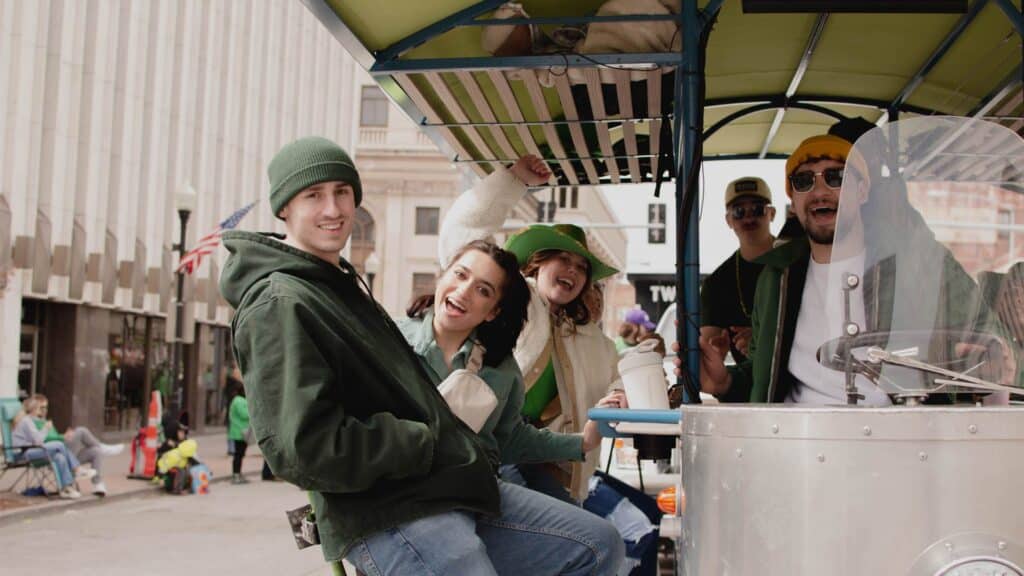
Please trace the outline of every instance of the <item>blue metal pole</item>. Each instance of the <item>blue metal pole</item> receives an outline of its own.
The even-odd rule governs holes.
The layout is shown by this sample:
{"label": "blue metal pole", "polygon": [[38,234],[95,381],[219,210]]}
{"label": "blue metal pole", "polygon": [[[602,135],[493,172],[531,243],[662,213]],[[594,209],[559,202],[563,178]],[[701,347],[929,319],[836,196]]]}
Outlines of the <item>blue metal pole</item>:
{"label": "blue metal pole", "polygon": [[[682,0],[681,11],[682,63],[677,72],[677,83],[675,95],[675,145],[678,169],[676,177],[677,235],[677,261],[676,281],[682,295],[682,306],[677,306],[678,331],[677,338],[681,345],[680,357],[684,359],[692,382],[699,387],[699,279],[699,210],[695,205],[687,216],[685,208],[686,200],[699,192],[691,186],[690,173],[695,169],[693,153],[701,143],[700,137],[703,127],[695,124],[699,117],[700,95],[700,19],[696,0]],[[696,397],[684,386],[684,403],[700,403],[700,398]],[[689,219],[683,227],[683,217]]]}
{"label": "blue metal pole", "polygon": [[504,0],[484,0],[448,16],[394,43],[381,51],[377,55],[377,61],[390,61],[398,58],[401,54],[449,31],[464,23],[471,21],[479,15],[494,10],[502,4]]}
{"label": "blue metal pole", "polygon": [[1014,26],[1019,36],[1024,37],[1024,6],[1022,6],[1022,10],[1018,11],[1012,0],[996,0],[997,3],[1006,15],[1011,24]]}

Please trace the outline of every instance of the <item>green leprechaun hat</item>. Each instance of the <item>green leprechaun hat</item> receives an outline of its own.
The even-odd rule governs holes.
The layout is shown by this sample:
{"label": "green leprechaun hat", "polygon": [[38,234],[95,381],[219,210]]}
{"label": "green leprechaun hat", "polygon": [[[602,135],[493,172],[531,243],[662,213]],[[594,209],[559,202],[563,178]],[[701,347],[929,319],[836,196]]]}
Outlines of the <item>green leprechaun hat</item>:
{"label": "green leprechaun hat", "polygon": [[538,251],[549,250],[565,251],[579,255],[587,259],[590,264],[591,280],[596,281],[618,273],[617,269],[607,265],[590,252],[587,245],[586,235],[580,227],[570,224],[543,225],[537,224],[530,226],[511,236],[505,244],[505,249],[513,253],[518,260],[521,266],[526,264],[531,256]]}

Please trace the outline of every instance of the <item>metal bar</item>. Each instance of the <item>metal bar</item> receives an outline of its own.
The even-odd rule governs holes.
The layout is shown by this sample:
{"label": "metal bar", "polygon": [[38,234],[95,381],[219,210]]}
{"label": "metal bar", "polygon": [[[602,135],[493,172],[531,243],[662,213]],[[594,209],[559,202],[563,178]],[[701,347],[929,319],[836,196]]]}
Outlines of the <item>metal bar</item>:
{"label": "metal bar", "polygon": [[[995,138],[990,138],[980,144],[970,153],[959,153],[954,155],[965,157],[986,158],[990,159],[972,163],[963,176],[974,178],[988,170],[996,158],[1005,158],[1005,155],[990,153],[1005,146],[1008,142]],[[1018,108],[1024,100],[1024,95],[1019,89],[1001,104],[996,114],[1009,112]],[[962,172],[956,163],[950,163],[947,169],[941,171],[937,174],[944,177]],[[1024,125],[1024,121],[1018,121],[1006,127],[1015,133]],[[940,152],[939,156],[947,153]]]}
{"label": "metal bar", "polygon": [[[614,72],[619,112],[619,116],[628,117],[634,115],[629,73],[620,71]],[[622,127],[625,146],[628,155],[634,156],[627,160],[630,173],[637,175],[633,180],[643,180],[643,175],[639,167],[639,163],[635,157],[638,152],[638,148],[635,127],[633,123],[623,123]]]}
{"label": "metal bar", "polygon": [[528,153],[533,154],[539,157],[544,156],[539,149],[529,129],[521,123],[524,119],[520,109],[506,77],[502,71],[496,70],[488,70],[487,74],[494,85],[499,94],[500,98],[506,109],[506,115],[521,124],[515,126],[517,133]]}
{"label": "metal bar", "polygon": [[[787,101],[794,96],[809,65],[810,60],[819,41],[829,17],[829,13],[820,13],[817,18],[808,38],[805,48],[785,94]],[[769,147],[781,125],[786,109],[782,107],[777,109],[759,155],[762,160],[767,153]]]}
{"label": "metal bar", "polygon": [[923,81],[925,77],[943,57],[964,32],[968,26],[987,4],[988,0],[975,0],[964,15],[960,18],[951,30],[917,72],[913,76],[887,108],[898,110],[905,102],[910,95]]}
{"label": "metal bar", "polygon": [[[755,113],[782,107],[801,109],[817,112],[840,120],[846,118],[842,114],[827,108],[811,104],[796,102],[785,103],[763,102],[740,110],[726,116],[705,130],[703,134],[703,140],[707,140],[715,133],[726,125],[739,118]],[[767,158],[771,155],[766,153],[763,157]],[[755,155],[754,158],[759,158],[761,155]]]}
{"label": "metal bar", "polygon": [[[626,224],[615,222],[589,222],[587,223],[575,223],[574,225],[584,229],[662,229],[666,228],[666,224]],[[504,231],[515,231],[536,224],[541,224],[550,225],[550,222],[523,222],[511,221],[503,224],[501,230]]]}
{"label": "metal bar", "polygon": [[[513,126],[522,124],[529,126],[560,125],[587,124],[600,124],[639,123],[661,121],[662,117],[651,117],[620,118],[590,119],[571,119],[559,120],[553,119],[546,121],[535,121],[525,120],[522,122],[513,122],[493,121],[458,123],[444,123],[438,124],[424,123],[423,126],[465,127],[476,126]],[[454,73],[459,75],[472,74],[461,70]],[[563,101],[563,109],[565,104]]]}
{"label": "metal bar", "polygon": [[[677,222],[687,224],[677,226],[677,249],[682,251],[683,261],[681,266],[677,266],[676,279],[679,293],[683,295],[683,306],[677,306],[678,331],[676,340],[681,343],[680,357],[684,359],[693,385],[699,388],[700,376],[699,326],[700,322],[699,304],[699,212],[695,205],[688,215],[684,212],[687,196],[695,202],[698,191],[690,177],[690,170],[700,168],[693,165],[693,154],[702,143],[700,139],[702,127],[695,124],[700,115],[701,85],[698,77],[700,60],[700,32],[696,0],[681,0],[681,14],[684,20],[681,26],[683,63],[679,69],[677,81],[676,124],[679,134],[677,161],[679,167],[676,179],[676,204],[678,212]],[[685,403],[699,403],[700,399],[691,386],[683,385]]]}
{"label": "metal bar", "polygon": [[[756,159],[760,159],[759,154],[753,153],[746,153],[742,154],[725,154],[709,156],[705,156],[703,159],[704,162],[715,161],[743,160]],[[790,156],[788,154],[774,153],[769,153],[764,159],[786,159]]]}
{"label": "metal bar", "polygon": [[1011,0],[995,0],[1000,8],[1006,15],[1011,24],[1013,25],[1019,37],[1024,37],[1024,6],[1022,6],[1022,10],[1020,11],[1016,8]]}
{"label": "metal bar", "polygon": [[574,16],[511,18],[506,19],[486,18],[478,19],[460,24],[458,26],[527,25],[553,25],[625,22],[668,21],[678,21],[680,16],[672,14],[616,14],[610,15]]}
{"label": "metal bar", "polygon": [[[428,121],[436,122],[440,120],[439,116],[429,105],[409,76],[402,75],[394,77],[395,82],[403,89],[417,110],[423,110]],[[466,156],[470,156],[468,152],[462,145],[451,130],[446,128],[439,128],[438,131],[444,136],[445,148],[453,148],[456,153]],[[487,173],[480,165],[475,165],[471,168],[481,177],[485,177]]]}
{"label": "metal bar", "polygon": [[394,43],[377,53],[377,61],[382,62],[394,61],[403,53],[421,44],[439,36],[455,28],[464,22],[469,21],[486,12],[492,11],[502,4],[504,0],[484,0],[446,17]]}
{"label": "metal bar", "polygon": [[[578,114],[569,83],[565,75],[555,77],[555,83],[563,108],[563,114],[569,122],[570,132],[577,154],[589,154],[589,149],[585,138],[579,124]],[[589,183],[595,184],[600,181],[594,162],[589,159],[584,159],[583,164]]]}
{"label": "metal bar", "polygon": [[1009,232],[1024,233],[1024,225],[1004,224],[980,222],[932,221],[927,221],[928,227],[937,228],[959,229],[988,230],[1003,232]]}
{"label": "metal bar", "polygon": [[[526,73],[522,78],[536,113],[540,120],[545,121],[551,120],[551,115],[548,109],[542,89],[534,73]],[[553,154],[560,159],[567,156],[557,133],[550,123],[543,126],[544,133]],[[579,184],[579,179],[571,163],[565,160],[557,161],[569,183],[575,185]]]}
{"label": "metal bar", "polygon": [[[584,71],[589,99],[591,105],[592,113],[595,118],[607,118],[599,74],[596,69],[591,68]],[[612,148],[609,134],[607,130],[597,129],[600,150],[605,157],[603,160],[607,171],[613,183],[619,184],[619,172]]]}
{"label": "metal bar", "polygon": [[[487,122],[478,124],[486,127],[501,148],[503,154],[507,157],[519,156],[498,123],[493,111],[482,92],[472,73],[458,70],[455,74],[466,89],[477,111]],[[474,123],[467,123],[466,126],[472,125]]]}
{"label": "metal bar", "polygon": [[591,408],[588,412],[588,418],[597,421],[677,424],[681,421],[682,413],[678,410],[632,409]]}
{"label": "metal bar", "polygon": [[624,66],[676,66],[679,62],[679,55],[675,53],[617,53],[615,54],[594,54],[590,55],[572,54],[494,57],[434,58],[396,60],[375,63],[368,71],[373,74],[439,72],[444,71],[485,69],[492,70],[521,69],[563,67]]}
{"label": "metal bar", "polygon": [[[648,103],[647,101],[648,115],[656,116],[661,110],[662,70],[653,70],[648,73],[647,86]],[[660,172],[659,159],[662,119],[656,119],[651,122],[649,132],[649,151],[652,155],[651,166],[651,176],[657,182]]]}
{"label": "metal bar", "polygon": [[[451,115],[459,122],[468,122],[468,117],[450,90],[442,77],[438,74],[429,73],[424,75],[425,78]],[[462,130],[477,149],[480,155],[488,155],[492,157],[499,155],[493,150],[486,143],[478,132],[479,128],[468,128]]]}
{"label": "metal bar", "polygon": [[700,12],[700,17],[702,21],[702,26],[706,27],[716,18],[725,0],[710,0]]}
{"label": "metal bar", "polygon": [[[572,161],[576,160],[585,161],[592,161],[605,160],[606,157],[586,157],[561,157],[557,158],[549,157],[541,157],[546,163],[558,163],[564,161]],[[518,159],[499,159],[495,158],[489,159],[477,159],[468,157],[466,158],[457,158],[452,161],[456,163],[472,163],[513,162]],[[627,160],[631,158],[651,158],[652,154],[638,154],[636,155],[623,155],[611,156],[607,158],[623,159]]]}
{"label": "metal bar", "polygon": [[347,26],[326,0],[301,0],[307,8],[342,46],[364,69],[369,70],[375,62],[375,57]]}
{"label": "metal bar", "polygon": [[[888,110],[889,101],[867,98],[803,94],[790,99],[788,104],[799,103],[812,104],[816,103],[867,107],[883,111]],[[785,101],[785,94],[776,94],[766,95],[762,94],[739,97],[710,99],[706,102],[705,109],[711,109],[717,107],[770,102],[780,103]],[[900,107],[901,111],[922,115],[929,115],[944,114],[940,111],[913,105],[905,104]]]}

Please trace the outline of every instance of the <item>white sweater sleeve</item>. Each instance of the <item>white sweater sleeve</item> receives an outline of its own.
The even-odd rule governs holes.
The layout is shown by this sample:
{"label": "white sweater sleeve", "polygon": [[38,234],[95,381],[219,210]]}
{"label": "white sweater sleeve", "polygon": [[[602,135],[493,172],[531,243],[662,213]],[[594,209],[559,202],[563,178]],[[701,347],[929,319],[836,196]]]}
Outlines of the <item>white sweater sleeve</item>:
{"label": "white sweater sleeve", "polygon": [[499,231],[508,215],[527,192],[526,186],[504,167],[500,167],[482,180],[473,188],[460,195],[450,208],[441,225],[438,245],[439,259],[442,269],[446,268],[452,255],[462,246],[473,240],[492,240],[495,232]]}

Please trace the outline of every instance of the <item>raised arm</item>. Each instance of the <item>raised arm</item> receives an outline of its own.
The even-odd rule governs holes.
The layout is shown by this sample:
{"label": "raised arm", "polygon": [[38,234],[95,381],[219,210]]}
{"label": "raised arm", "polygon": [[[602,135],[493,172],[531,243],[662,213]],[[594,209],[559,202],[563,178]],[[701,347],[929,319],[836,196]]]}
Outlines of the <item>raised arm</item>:
{"label": "raised arm", "polygon": [[479,182],[476,186],[460,195],[449,210],[441,224],[438,251],[442,269],[448,266],[450,257],[462,246],[473,240],[490,239],[500,230],[507,217],[527,192],[527,186],[537,186],[546,182],[552,174],[542,159],[531,154],[521,158],[511,167],[498,169]]}

